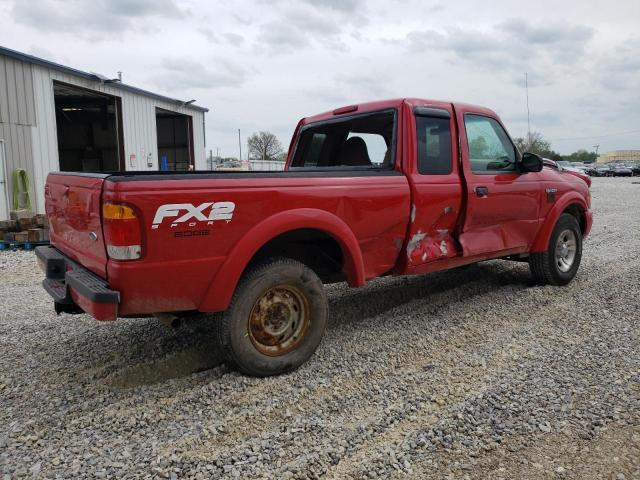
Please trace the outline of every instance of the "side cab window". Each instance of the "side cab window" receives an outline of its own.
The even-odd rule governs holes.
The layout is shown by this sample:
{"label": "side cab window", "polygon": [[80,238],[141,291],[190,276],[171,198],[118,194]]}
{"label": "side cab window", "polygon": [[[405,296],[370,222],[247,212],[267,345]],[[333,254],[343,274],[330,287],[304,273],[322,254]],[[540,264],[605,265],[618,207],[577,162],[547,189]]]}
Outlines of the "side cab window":
{"label": "side cab window", "polygon": [[452,171],[453,160],[452,157],[452,141],[450,123],[450,115],[448,111],[432,108],[416,109],[416,118],[418,165],[418,172],[423,175],[449,175]]}
{"label": "side cab window", "polygon": [[465,127],[469,152],[469,158],[471,169],[474,173],[511,172],[516,172],[516,150],[508,135],[498,121],[490,117],[473,114],[465,114]]}

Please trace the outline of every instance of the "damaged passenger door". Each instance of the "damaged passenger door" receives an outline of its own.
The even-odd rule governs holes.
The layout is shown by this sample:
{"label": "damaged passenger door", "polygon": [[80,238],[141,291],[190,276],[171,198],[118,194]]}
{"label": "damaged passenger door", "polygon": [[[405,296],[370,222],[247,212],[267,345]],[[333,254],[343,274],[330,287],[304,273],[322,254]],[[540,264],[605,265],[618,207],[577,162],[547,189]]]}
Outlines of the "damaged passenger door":
{"label": "damaged passenger door", "polygon": [[457,112],[461,133],[462,160],[467,189],[465,220],[459,239],[465,257],[501,253],[505,255],[526,252],[538,229],[541,185],[538,173],[524,173],[517,168],[518,152],[501,123],[488,112],[463,108]]}
{"label": "damaged passenger door", "polygon": [[462,202],[462,188],[457,159],[458,151],[455,118],[451,104],[436,102],[427,105],[414,107],[407,131],[407,140],[408,146],[406,168],[407,177],[412,191],[411,220],[407,236],[405,257],[401,265],[401,270],[420,270],[425,264],[458,256],[457,242],[454,237]]}

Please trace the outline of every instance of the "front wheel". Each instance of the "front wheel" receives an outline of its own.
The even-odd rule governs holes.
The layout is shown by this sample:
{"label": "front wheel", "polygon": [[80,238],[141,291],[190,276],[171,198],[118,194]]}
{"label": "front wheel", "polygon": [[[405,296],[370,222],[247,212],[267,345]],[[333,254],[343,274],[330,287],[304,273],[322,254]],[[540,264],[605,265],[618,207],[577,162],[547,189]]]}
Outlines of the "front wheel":
{"label": "front wheel", "polygon": [[218,322],[216,334],[218,345],[228,365],[245,374],[261,377],[276,375],[294,370],[310,358],[320,344],[326,328],[328,313],[328,304],[323,285],[319,277],[303,263],[287,258],[271,258],[249,269],[239,283],[230,306]]}
{"label": "front wheel", "polygon": [[569,214],[562,214],[558,220],[551,235],[547,250],[543,252],[531,253],[529,257],[530,270],[536,282],[543,284],[562,285],[568,284],[576,275],[580,264],[582,252],[582,235],[580,227],[575,217]]}

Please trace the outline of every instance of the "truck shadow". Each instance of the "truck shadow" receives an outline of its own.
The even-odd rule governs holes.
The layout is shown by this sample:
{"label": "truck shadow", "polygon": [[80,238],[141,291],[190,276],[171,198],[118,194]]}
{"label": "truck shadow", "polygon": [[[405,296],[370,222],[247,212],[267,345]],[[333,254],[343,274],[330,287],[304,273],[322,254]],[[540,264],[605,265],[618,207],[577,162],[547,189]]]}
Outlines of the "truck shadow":
{"label": "truck shadow", "polygon": [[441,294],[450,294],[450,301],[465,301],[474,296],[482,294],[503,286],[514,288],[527,288],[533,284],[526,264],[517,264],[501,261],[494,261],[485,263],[471,265],[441,272],[411,277],[390,277],[374,280],[362,288],[354,289],[344,288],[344,292],[336,292],[329,298],[330,308],[330,319],[329,328],[338,324],[357,323],[382,314],[397,307],[417,300],[426,301]]}
{"label": "truck shadow", "polygon": [[[217,315],[186,318],[178,328],[170,328],[153,319],[123,320],[115,336],[116,349],[107,365],[93,369],[93,378],[117,388],[129,388],[162,382],[205,371],[221,365],[221,355],[213,348],[214,328]],[[440,294],[450,295],[450,301],[466,301],[470,298],[506,285],[511,289],[523,289],[531,285],[528,269],[503,262],[491,262],[423,276],[409,277],[389,277],[376,280],[359,289],[349,289],[344,283],[328,286],[330,309],[329,330],[345,324],[359,323],[416,300],[428,302]]]}

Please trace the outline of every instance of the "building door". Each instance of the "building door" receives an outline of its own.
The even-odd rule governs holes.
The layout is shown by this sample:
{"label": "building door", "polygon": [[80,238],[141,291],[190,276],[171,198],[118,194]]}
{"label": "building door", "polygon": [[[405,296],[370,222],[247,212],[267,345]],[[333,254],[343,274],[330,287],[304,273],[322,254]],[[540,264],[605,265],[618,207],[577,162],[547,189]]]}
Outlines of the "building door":
{"label": "building door", "polygon": [[9,207],[8,189],[8,180],[6,166],[5,152],[5,148],[4,140],[0,140],[0,220],[9,220],[9,212],[8,205]]}
{"label": "building door", "polygon": [[158,108],[156,108],[156,118],[158,153],[158,166],[160,170],[175,171],[184,171],[193,170],[194,166],[194,158],[192,117],[190,116]]}
{"label": "building door", "polygon": [[121,132],[122,128],[120,99],[103,93],[55,81],[53,85],[55,107],[60,171],[109,172],[122,170],[123,142]]}

